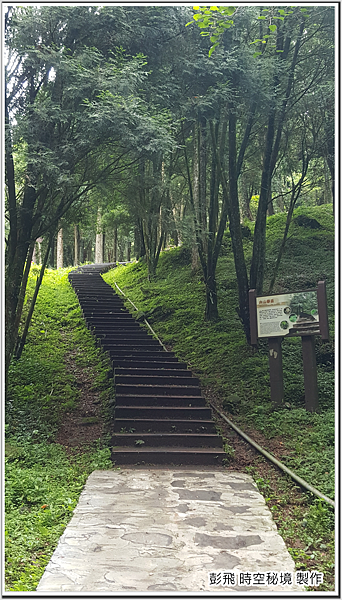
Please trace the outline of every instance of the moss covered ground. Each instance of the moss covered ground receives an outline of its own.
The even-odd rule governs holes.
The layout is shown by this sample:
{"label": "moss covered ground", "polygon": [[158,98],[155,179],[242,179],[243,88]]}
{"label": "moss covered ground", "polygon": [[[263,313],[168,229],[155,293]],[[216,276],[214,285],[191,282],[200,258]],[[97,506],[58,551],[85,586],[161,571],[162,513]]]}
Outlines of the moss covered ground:
{"label": "moss covered ground", "polygon": [[[229,232],[225,234],[217,271],[219,320],[213,323],[204,321],[205,290],[201,271],[191,269],[191,251],[183,246],[162,253],[158,266],[156,279],[148,283],[146,266],[143,260],[119,267],[105,274],[103,279],[112,285],[116,282],[125,295],[131,299],[139,310],[134,311],[130,302],[126,303],[128,309],[140,318],[143,313],[163,343],[171,348],[181,360],[186,362],[199,378],[208,398],[214,397],[219,408],[245,432],[259,436],[259,442],[298,475],[330,498],[334,500],[334,439],[335,435],[334,390],[334,222],[331,205],[296,209],[273,293],[300,291],[316,287],[319,280],[326,280],[330,333],[330,341],[324,343],[316,337],[316,348],[319,394],[319,411],[313,414],[305,410],[304,382],[300,338],[285,339],[282,343],[285,393],[284,406],[276,411],[270,401],[267,341],[260,341],[257,351],[247,345],[237,311],[238,300],[236,279]],[[311,527],[320,543],[309,555],[310,540],[300,549],[292,550],[299,566],[303,558],[301,552],[312,558],[312,552],[318,552],[317,556],[323,555],[327,577],[331,582],[333,525],[333,512],[328,505],[307,494],[305,511],[294,519],[302,528],[304,539]],[[277,214],[268,218],[265,292],[271,279],[285,225],[286,215]],[[244,238],[244,248],[247,265],[251,259],[253,228],[250,223],[245,223],[252,233]],[[298,224],[296,217],[304,215],[319,222],[320,228],[314,229]],[[255,474],[261,489],[266,479]],[[314,515],[312,523],[308,527],[308,515]]]}
{"label": "moss covered ground", "polygon": [[[333,499],[334,494],[334,227],[331,206],[296,209],[294,217],[304,214],[319,221],[321,228],[311,230],[293,221],[274,292],[295,291],[315,286],[320,279],[326,279],[331,339],[327,344],[316,340],[320,407],[316,415],[305,412],[300,339],[284,340],[283,347],[285,406],[280,410],[274,410],[270,402],[267,346],[263,341],[256,352],[247,345],[237,313],[237,288],[229,232],[225,236],[217,271],[220,320],[216,323],[204,322],[205,295],[201,271],[191,271],[191,252],[185,246],[162,252],[155,282],[147,282],[146,266],[142,261],[118,268],[104,275],[104,279],[114,285],[114,280],[139,309],[138,316],[144,313],[157,334],[200,377],[204,392],[227,416],[303,478]],[[62,427],[74,418],[79,406],[83,383],[91,384],[100,398],[103,423],[108,422],[113,382],[108,378],[108,359],[97,347],[83,320],[77,299],[67,280],[69,269],[45,271],[26,345],[20,361],[12,361],[6,398],[5,452],[6,474],[5,573],[6,591],[34,591],[60,536],[71,517],[88,474],[95,469],[111,468],[109,436],[102,435],[94,443],[68,448],[67,441],[56,443]],[[224,435],[231,468],[244,468],[252,474],[270,509],[298,569],[323,571],[325,583],[316,590],[327,591],[334,589],[333,512],[326,504],[298,490],[290,479],[282,476],[259,456],[238,463],[236,456],[248,457],[252,452],[236,439],[217,421]],[[269,218],[267,230],[266,288],[272,274],[285,223],[285,215],[280,214]],[[24,312],[25,317],[39,268],[32,267]],[[246,261],[251,261],[253,226],[246,222],[251,234],[244,238]],[[75,376],[82,371],[81,381]]]}
{"label": "moss covered ground", "polygon": [[[71,518],[86,479],[94,469],[112,468],[109,448],[104,436],[93,443],[71,448],[66,444],[56,444],[56,436],[63,422],[68,421],[79,404],[80,390],[67,358],[71,353],[79,368],[86,371],[101,396],[104,414],[110,398],[112,387],[107,377],[109,360],[101,354],[85,325],[77,299],[67,279],[69,269],[46,270],[38,297],[26,345],[20,360],[13,360],[10,369],[5,411],[5,590],[13,592],[34,591],[65,527]],[[24,312],[26,314],[39,268],[32,266]]]}

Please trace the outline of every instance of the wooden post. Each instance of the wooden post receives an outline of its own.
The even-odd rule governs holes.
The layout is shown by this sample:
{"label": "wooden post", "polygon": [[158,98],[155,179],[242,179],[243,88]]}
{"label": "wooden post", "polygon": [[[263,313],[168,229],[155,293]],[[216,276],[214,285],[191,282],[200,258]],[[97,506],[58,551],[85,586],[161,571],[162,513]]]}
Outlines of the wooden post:
{"label": "wooden post", "polygon": [[282,349],[281,347],[282,337],[272,337],[268,338],[269,350],[270,385],[271,396],[271,400],[275,406],[282,407],[284,403],[283,369],[282,364]]}
{"label": "wooden post", "polygon": [[325,281],[318,281],[317,293],[318,309],[320,330],[321,336],[323,341],[329,341],[329,329],[327,308],[326,285]]}
{"label": "wooden post", "polygon": [[310,335],[308,336],[302,336],[302,346],[303,362],[304,376],[305,398],[305,405],[307,411],[314,412],[318,410],[318,394],[317,373],[317,369],[315,349],[315,337]]}

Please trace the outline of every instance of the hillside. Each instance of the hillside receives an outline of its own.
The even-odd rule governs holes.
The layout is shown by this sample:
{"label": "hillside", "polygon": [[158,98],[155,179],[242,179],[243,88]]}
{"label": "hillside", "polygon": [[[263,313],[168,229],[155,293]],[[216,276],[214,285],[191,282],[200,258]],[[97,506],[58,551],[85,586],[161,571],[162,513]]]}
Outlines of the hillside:
{"label": "hillside", "polygon": [[[319,221],[322,228],[312,230],[293,223],[274,291],[298,290],[315,284],[323,277],[327,283],[331,341],[325,344],[316,342],[320,396],[320,411],[316,414],[308,414],[303,407],[303,382],[300,339],[285,340],[283,346],[285,375],[286,407],[275,412],[270,405],[267,350],[265,343],[260,343],[258,351],[251,350],[246,344],[236,311],[237,292],[230,246],[230,235],[226,233],[218,268],[218,286],[220,321],[214,324],[204,322],[204,285],[199,272],[191,273],[191,253],[185,246],[162,252],[155,282],[147,283],[145,263],[140,262],[117,268],[103,276],[113,285],[114,279],[139,309],[138,318],[144,313],[164,343],[186,361],[200,378],[205,396],[235,423],[266,449],[327,496],[334,497],[334,394],[333,353],[334,255],[333,251],[334,229],[331,206],[298,209],[294,217],[304,214]],[[33,591],[73,511],[87,476],[93,469],[111,467],[109,443],[112,408],[112,381],[108,360],[87,329],[76,296],[66,278],[70,269],[46,270],[22,357],[11,365],[6,403],[6,589],[12,591]],[[217,419],[217,428],[224,438],[228,469],[249,472],[254,478],[269,507],[298,569],[324,572],[324,582],[317,591],[334,590],[333,510],[323,502],[300,490],[245,442],[222,419]],[[268,236],[267,277],[270,278],[284,227],[284,215],[276,215],[268,219]],[[31,270],[24,317],[27,311],[39,269],[34,265]],[[250,257],[252,228],[244,240],[246,257]]]}
{"label": "hillside", "polygon": [[[137,314],[127,300],[126,305],[139,318],[144,315],[163,342],[187,363],[200,379],[205,397],[245,432],[302,478],[328,496],[334,499],[334,223],[331,206],[298,208],[295,212],[273,293],[298,291],[316,286],[319,280],[326,280],[330,331],[330,342],[324,343],[317,337],[316,342],[319,394],[319,411],[313,415],[304,409],[304,385],[300,338],[285,339],[283,345],[285,407],[274,411],[270,399],[267,341],[260,341],[257,351],[247,345],[237,313],[237,288],[229,234],[227,231],[217,269],[219,321],[212,324],[204,321],[205,295],[201,271],[191,272],[191,251],[184,246],[166,251],[161,255],[156,278],[151,284],[147,280],[146,266],[143,261],[114,269],[103,276],[106,281],[114,286],[114,281],[139,310]],[[333,514],[326,506],[309,494],[301,495],[294,499],[289,490],[294,484],[287,481],[285,493],[276,468],[265,467],[264,460],[239,439],[221,419],[216,422],[226,438],[231,468],[251,470],[264,494],[288,544],[293,534],[293,519],[298,522],[298,504],[304,503],[299,519],[300,524],[306,523],[313,510],[315,524],[322,523],[310,535],[321,540],[324,531],[331,531]],[[266,291],[272,275],[285,224],[286,214],[277,214],[268,218],[267,229],[268,251],[266,259]],[[308,553],[312,543],[303,543],[303,548],[294,551],[293,557],[304,561],[307,568],[314,555]],[[246,260],[250,259],[253,233],[251,225],[246,222],[244,245]],[[313,228],[302,225],[303,219],[296,219],[301,215],[316,220],[321,227]],[[291,504],[295,505],[295,513],[289,509]],[[286,506],[285,515],[280,507]],[[327,547],[326,538],[322,546]]]}
{"label": "hillside", "polygon": [[[184,246],[163,253],[158,267],[156,280],[151,283],[147,282],[145,265],[143,261],[115,269],[103,276],[108,283],[116,283],[144,314],[164,343],[172,347],[179,357],[187,362],[200,377],[203,385],[208,386],[221,397],[222,402],[237,422],[253,423],[256,428],[270,436],[274,436],[282,425],[265,422],[265,415],[275,415],[270,403],[267,342],[260,341],[257,352],[247,345],[237,313],[237,289],[229,236],[227,232],[217,270],[219,312],[220,318],[217,323],[204,322],[204,289],[200,271],[192,273],[190,251]],[[318,370],[320,415],[307,415],[303,412],[304,395],[300,337],[283,341],[283,355],[286,410],[278,412],[279,421],[295,417],[302,420],[320,418],[334,408],[334,225],[330,206],[296,210],[294,217],[305,214],[319,221],[322,227],[318,230],[292,224],[274,293],[300,290],[315,287],[320,279],[325,279],[327,287],[328,305],[331,340],[327,343],[316,340]],[[285,215],[281,214],[269,218],[267,231],[268,243],[267,268],[265,289],[271,276],[285,221]],[[251,253],[251,239],[245,238],[246,258]],[[133,309],[128,302],[126,307]],[[330,494],[333,488],[329,485]]]}

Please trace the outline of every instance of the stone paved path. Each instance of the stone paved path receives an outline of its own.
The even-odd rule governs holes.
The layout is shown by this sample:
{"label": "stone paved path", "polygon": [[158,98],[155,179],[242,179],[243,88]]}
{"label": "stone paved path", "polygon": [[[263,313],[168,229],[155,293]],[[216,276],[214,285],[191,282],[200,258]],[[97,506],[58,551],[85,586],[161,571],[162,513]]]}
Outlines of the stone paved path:
{"label": "stone paved path", "polygon": [[208,470],[193,468],[151,469],[124,469],[108,471],[94,471],[88,479],[72,518],[60,540],[37,588],[37,592],[124,592],[128,593],[150,592],[154,595],[158,592],[245,592],[304,591],[301,587],[294,585],[244,586],[236,585],[209,585],[209,573],[239,573],[294,572],[294,564],[281,537],[278,533],[270,512],[249,475],[221,470]]}

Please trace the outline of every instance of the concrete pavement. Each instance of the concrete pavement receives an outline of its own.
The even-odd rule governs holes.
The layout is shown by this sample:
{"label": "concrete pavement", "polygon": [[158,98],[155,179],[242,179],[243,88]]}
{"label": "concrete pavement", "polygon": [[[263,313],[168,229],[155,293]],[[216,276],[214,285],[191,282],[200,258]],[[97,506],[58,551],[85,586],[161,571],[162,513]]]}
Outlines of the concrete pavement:
{"label": "concrete pavement", "polygon": [[[263,498],[249,475],[220,469],[208,470],[201,468],[151,468],[140,469],[125,468],[108,471],[95,471],[89,476],[70,523],[66,528],[37,588],[37,592],[100,592],[104,595],[144,593],[155,597],[159,593],[204,592],[261,592],[265,594],[275,592],[304,591],[303,587],[295,584],[294,565]],[[290,580],[287,574],[293,575],[293,583],[279,584]]]}

